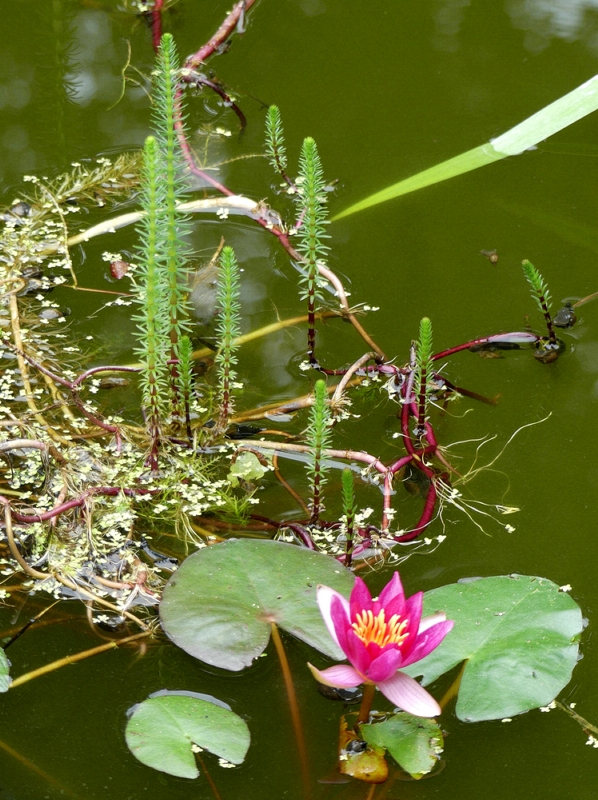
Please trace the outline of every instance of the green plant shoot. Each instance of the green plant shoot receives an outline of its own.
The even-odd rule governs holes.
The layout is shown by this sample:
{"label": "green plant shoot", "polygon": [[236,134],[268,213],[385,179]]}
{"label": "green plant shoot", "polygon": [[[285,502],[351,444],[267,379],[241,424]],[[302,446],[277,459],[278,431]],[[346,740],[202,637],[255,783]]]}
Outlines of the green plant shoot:
{"label": "green plant shoot", "polygon": [[140,346],[135,351],[140,358],[142,366],[141,381],[143,404],[146,409],[146,418],[151,442],[148,462],[152,469],[157,469],[157,455],[160,438],[160,427],[165,415],[165,402],[167,381],[166,348],[162,333],[163,329],[161,288],[159,280],[159,232],[158,217],[164,202],[164,185],[156,178],[159,160],[157,144],[154,137],[147,137],[143,153],[141,204],[144,214],[137,227],[140,242],[139,249],[139,267],[134,286],[139,312],[133,317],[137,323],[136,337]]}
{"label": "green plant shoot", "polygon": [[310,477],[312,500],[310,522],[315,525],[323,508],[321,496],[322,488],[326,481],[326,470],[322,456],[324,450],[330,447],[331,439],[331,412],[328,404],[326,384],[324,380],[319,380],[315,383],[313,404],[311,408],[310,420],[307,430],[307,443],[311,451],[311,460],[308,467],[308,473]]}
{"label": "green plant shoot", "polygon": [[327,237],[325,231],[328,223],[327,214],[327,201],[322,167],[316,144],[312,137],[304,139],[300,157],[298,182],[299,188],[298,202],[300,207],[300,225],[299,229],[300,241],[297,249],[305,260],[306,272],[299,282],[302,288],[301,297],[308,300],[308,338],[307,355],[311,364],[315,364],[315,319],[316,301],[323,301],[318,268],[319,262],[324,260],[329,249],[322,241]]}
{"label": "green plant shoot", "polygon": [[352,557],[354,537],[355,512],[356,508],[354,491],[353,474],[351,468],[344,468],[341,475],[342,489],[343,513],[343,518],[346,540],[346,555],[345,566],[351,567]]}
{"label": "green plant shoot", "polygon": [[415,391],[417,397],[418,409],[417,436],[423,436],[425,432],[425,421],[429,379],[432,368],[432,324],[429,318],[425,317],[421,319],[419,329],[419,338],[416,344],[416,358]]}
{"label": "green plant shoot", "polygon": [[530,286],[531,293],[544,317],[548,332],[550,343],[556,346],[556,334],[552,323],[551,306],[551,299],[547,285],[543,277],[530,261],[526,259],[522,263],[522,268],[525,276]]}
{"label": "green plant shoot", "polygon": [[170,34],[163,34],[159,50],[153,90],[154,108],[153,120],[160,154],[160,175],[164,183],[164,206],[159,218],[160,245],[161,253],[160,265],[161,279],[167,287],[164,298],[167,333],[170,344],[170,363],[173,416],[180,416],[180,405],[178,380],[179,338],[190,330],[187,293],[186,259],[189,251],[184,238],[189,228],[188,222],[176,207],[184,200],[187,187],[183,177],[183,159],[177,136],[176,126],[184,124],[180,107],[179,72],[179,62],[173,38]]}
{"label": "green plant shoot", "polygon": [[233,400],[232,391],[235,387],[236,372],[234,368],[237,362],[235,340],[240,334],[240,304],[239,300],[240,292],[240,274],[233,247],[225,246],[222,251],[218,276],[217,300],[218,318],[217,332],[220,344],[215,360],[218,377],[218,401],[219,411],[216,432],[220,433],[226,430],[229,417],[233,409]]}

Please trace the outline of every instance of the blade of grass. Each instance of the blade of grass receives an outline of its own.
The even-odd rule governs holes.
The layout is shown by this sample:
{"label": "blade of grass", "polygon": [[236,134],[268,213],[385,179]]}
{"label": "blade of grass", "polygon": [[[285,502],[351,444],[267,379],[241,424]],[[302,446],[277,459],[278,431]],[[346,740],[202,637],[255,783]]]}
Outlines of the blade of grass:
{"label": "blade of grass", "polygon": [[502,135],[482,145],[434,166],[378,192],[351,206],[333,217],[333,221],[386,201],[457,176],[510,156],[518,155],[598,109],[598,74],[582,85],[545,107]]}

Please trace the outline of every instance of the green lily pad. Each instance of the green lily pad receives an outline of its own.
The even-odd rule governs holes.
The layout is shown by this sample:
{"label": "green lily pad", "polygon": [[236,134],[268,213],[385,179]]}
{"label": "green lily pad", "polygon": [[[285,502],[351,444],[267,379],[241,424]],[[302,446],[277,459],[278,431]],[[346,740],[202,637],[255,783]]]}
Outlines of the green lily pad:
{"label": "green lily pad", "polygon": [[455,626],[440,646],[424,659],[404,670],[414,677],[422,675],[424,685],[428,685],[461,662],[466,661],[459,690],[456,711],[458,718],[467,722],[507,718],[550,703],[569,681],[578,657],[578,639],[582,629],[581,610],[568,594],[560,591],[557,585],[543,578],[513,575],[474,579],[442,587],[425,593],[424,614],[445,611],[448,619],[455,620]]}
{"label": "green lily pad", "polygon": [[0,692],[6,692],[9,688],[11,681],[9,673],[10,664],[5,654],[3,649],[0,648]]}
{"label": "green lily pad", "polygon": [[203,699],[186,695],[169,694],[148,699],[137,706],[127,724],[125,735],[127,744],[133,755],[144,764],[157,770],[179,777],[196,778],[199,774],[192,746],[196,745],[234,764],[243,763],[250,741],[250,735],[246,723],[231,710]]}
{"label": "green lily pad", "polygon": [[267,647],[273,623],[336,660],[344,660],[345,656],[332,639],[323,622],[316,600],[316,585],[324,583],[348,597],[354,581],[353,574],[329,556],[292,545],[266,540],[230,540],[224,543],[202,549],[185,560],[165,587],[160,612],[164,629],[173,642],[193,656],[209,664],[233,671],[238,671],[251,664]]}
{"label": "green lily pad", "polygon": [[437,723],[430,719],[417,718],[405,712],[401,712],[380,723],[360,725],[359,731],[364,740],[372,747],[385,748],[400,766],[413,777],[417,779],[430,772],[437,762],[443,747],[443,735]]}

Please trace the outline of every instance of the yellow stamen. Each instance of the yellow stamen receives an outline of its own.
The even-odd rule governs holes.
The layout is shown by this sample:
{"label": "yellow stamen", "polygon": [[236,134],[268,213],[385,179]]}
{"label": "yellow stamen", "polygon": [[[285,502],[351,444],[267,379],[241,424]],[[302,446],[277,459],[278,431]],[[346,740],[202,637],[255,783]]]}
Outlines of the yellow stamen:
{"label": "yellow stamen", "polygon": [[385,620],[385,609],[381,609],[378,615],[374,616],[371,610],[361,612],[356,615],[356,621],[351,624],[356,634],[362,641],[366,645],[374,643],[382,647],[392,643],[402,645],[405,640],[408,636],[410,632],[403,632],[408,623],[407,619],[400,621],[400,615],[393,615],[387,623]]}

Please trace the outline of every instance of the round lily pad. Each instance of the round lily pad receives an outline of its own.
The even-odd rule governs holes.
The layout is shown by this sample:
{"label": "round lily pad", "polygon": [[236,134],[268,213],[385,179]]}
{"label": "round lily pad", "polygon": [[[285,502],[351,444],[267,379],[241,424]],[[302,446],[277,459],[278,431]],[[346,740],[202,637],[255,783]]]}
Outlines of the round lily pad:
{"label": "round lily pad", "polygon": [[578,657],[578,639],[582,629],[581,610],[568,594],[561,592],[556,584],[539,577],[513,575],[473,579],[445,586],[426,593],[424,599],[424,614],[445,611],[448,619],[456,621],[454,627],[440,646],[424,659],[405,669],[413,677],[422,676],[424,686],[429,684],[461,662],[466,661],[459,690],[456,712],[460,719],[468,722],[507,718],[550,703],[569,681]]}
{"label": "round lily pad", "polygon": [[200,698],[172,693],[147,699],[135,708],[128,722],[125,733],[127,745],[134,756],[144,764],[157,770],[179,777],[196,778],[199,774],[193,750],[193,744],[235,764],[243,763],[250,741],[250,735],[246,723],[237,714],[219,705]]}
{"label": "round lily pad", "polygon": [[205,548],[186,559],[167,584],[160,609],[164,630],[177,645],[193,656],[209,664],[236,672],[251,664],[266,648],[273,623],[336,660],[343,660],[345,656],[332,639],[323,622],[316,599],[316,585],[324,583],[348,597],[354,581],[353,574],[329,556],[295,546],[268,540],[230,540],[224,543]]}

